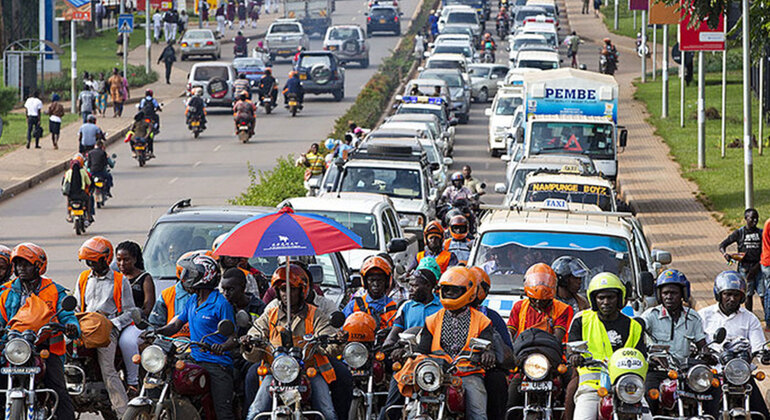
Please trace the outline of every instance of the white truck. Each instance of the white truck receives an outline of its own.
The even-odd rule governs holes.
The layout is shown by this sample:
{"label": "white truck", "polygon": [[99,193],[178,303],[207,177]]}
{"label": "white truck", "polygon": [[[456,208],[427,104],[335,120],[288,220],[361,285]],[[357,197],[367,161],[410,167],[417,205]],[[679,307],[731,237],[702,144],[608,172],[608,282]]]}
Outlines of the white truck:
{"label": "white truck", "polygon": [[333,0],[285,0],[284,5],[284,17],[296,19],[302,24],[304,29],[307,34],[316,34],[322,38],[332,23],[331,15],[334,7]]}
{"label": "white truck", "polygon": [[617,123],[618,85],[614,77],[593,72],[568,68],[524,74],[526,129],[518,132],[517,137],[524,136],[524,157],[543,154],[578,154],[590,157],[603,175],[613,181],[617,180],[618,168],[617,149],[626,147],[627,139],[627,131]]}

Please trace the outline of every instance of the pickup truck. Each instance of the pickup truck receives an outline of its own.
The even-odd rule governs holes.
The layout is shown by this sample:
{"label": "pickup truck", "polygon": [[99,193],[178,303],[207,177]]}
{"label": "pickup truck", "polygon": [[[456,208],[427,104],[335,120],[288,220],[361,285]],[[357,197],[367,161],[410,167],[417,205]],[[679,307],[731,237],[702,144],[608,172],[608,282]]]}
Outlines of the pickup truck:
{"label": "pickup truck", "polygon": [[316,34],[322,37],[333,22],[331,16],[334,6],[332,0],[284,0],[284,17],[298,20],[302,25],[307,34]]}
{"label": "pickup truck", "polygon": [[270,61],[274,62],[277,57],[292,59],[297,51],[298,47],[309,48],[309,37],[305,32],[302,24],[297,19],[278,19],[271,24],[265,36],[264,47],[268,50]]}

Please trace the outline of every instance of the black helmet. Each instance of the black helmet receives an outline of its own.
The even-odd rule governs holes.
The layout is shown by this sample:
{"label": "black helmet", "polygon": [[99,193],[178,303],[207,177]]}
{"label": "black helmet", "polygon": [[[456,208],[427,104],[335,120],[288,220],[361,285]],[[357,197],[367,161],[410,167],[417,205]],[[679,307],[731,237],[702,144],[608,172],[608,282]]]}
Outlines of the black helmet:
{"label": "black helmet", "polygon": [[557,275],[558,285],[566,288],[568,277],[584,278],[588,275],[590,270],[588,268],[582,260],[578,258],[570,256],[562,256],[553,261],[551,267]]}
{"label": "black helmet", "polygon": [[246,74],[244,73],[239,73],[238,76],[239,79],[246,79]]}
{"label": "black helmet", "polygon": [[184,256],[177,262],[177,266],[182,268],[179,279],[187,289],[208,289],[213,290],[218,286],[221,274],[216,261],[211,257],[207,255],[198,255],[194,254]]}

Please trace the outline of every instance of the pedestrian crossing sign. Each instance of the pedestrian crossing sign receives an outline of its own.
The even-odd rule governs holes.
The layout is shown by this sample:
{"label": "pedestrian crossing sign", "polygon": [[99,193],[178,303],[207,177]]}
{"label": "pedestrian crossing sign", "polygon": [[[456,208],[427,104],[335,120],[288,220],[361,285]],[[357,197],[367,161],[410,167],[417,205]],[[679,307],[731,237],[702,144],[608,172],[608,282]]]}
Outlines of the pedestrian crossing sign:
{"label": "pedestrian crossing sign", "polygon": [[118,32],[124,34],[129,33],[129,34],[133,32],[134,22],[134,18],[133,14],[120,14],[118,18]]}

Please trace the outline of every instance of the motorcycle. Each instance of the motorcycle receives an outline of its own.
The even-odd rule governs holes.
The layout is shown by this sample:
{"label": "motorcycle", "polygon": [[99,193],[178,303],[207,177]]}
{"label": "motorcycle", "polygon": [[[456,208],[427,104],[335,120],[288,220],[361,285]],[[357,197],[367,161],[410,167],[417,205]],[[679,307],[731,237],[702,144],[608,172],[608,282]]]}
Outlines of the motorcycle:
{"label": "motorcycle", "polygon": [[[246,40],[246,45],[239,46],[238,44],[234,44],[233,49],[234,57],[236,58],[247,57],[248,55],[248,45],[249,39]],[[235,39],[233,39],[234,43]]]}
{"label": "motorcycle", "polygon": [[[109,196],[106,193],[105,185],[107,180],[99,176],[95,176],[93,180],[94,188],[94,200],[98,208],[102,208],[106,202]],[[117,154],[112,154],[111,157],[113,160],[117,158]],[[109,167],[107,167],[107,171],[109,172]]]}
{"label": "motorcycle", "polygon": [[148,151],[148,143],[146,139],[141,137],[134,137],[133,141],[133,145],[134,157],[137,160],[140,167],[144,167],[147,161],[152,158]]}
{"label": "motorcycle", "polygon": [[496,25],[496,28],[497,34],[500,39],[504,39],[508,34],[509,32],[508,21],[507,19],[502,17],[498,17]]}
{"label": "motorcycle", "polygon": [[642,46],[641,33],[638,33],[636,41],[636,50],[637,54],[640,58],[643,57],[649,57],[651,53],[649,47],[646,43]]}
{"label": "motorcycle", "polygon": [[264,107],[265,111],[266,114],[270,114],[275,106],[275,104],[272,99],[272,97],[269,93],[268,95],[260,96],[260,106]]}
{"label": "motorcycle", "polygon": [[45,388],[38,388],[38,384],[42,384],[46,374],[45,361],[48,357],[59,357],[52,354],[46,349],[38,350],[38,346],[45,342],[53,335],[59,333],[64,333],[65,329],[64,325],[50,321],[64,311],[72,311],[77,305],[76,299],[72,296],[66,296],[62,302],[62,309],[51,317],[46,324],[36,331],[31,329],[26,331],[9,330],[3,343],[3,361],[0,374],[6,375],[7,389],[0,390],[5,396],[5,418],[9,420],[22,420],[27,419],[50,420],[54,417],[58,403],[58,395],[53,389]]}
{"label": "motorcycle", "polygon": [[[302,344],[294,344],[290,331],[282,330],[281,335],[282,346],[275,346],[266,340],[251,338],[250,342],[254,347],[272,355],[273,360],[269,369],[265,366],[259,366],[258,373],[263,377],[269,373],[273,374],[273,380],[270,386],[270,393],[272,397],[272,404],[271,411],[257,414],[255,420],[262,418],[278,419],[282,418],[301,420],[310,416],[323,419],[323,414],[310,408],[310,398],[312,391],[308,378],[320,373],[314,368],[303,369],[305,362],[314,355],[318,346],[341,343],[333,336],[315,335],[304,335]],[[236,315],[236,321],[239,327],[245,328],[252,325],[251,315],[241,310]],[[333,312],[330,317],[330,325],[336,328],[342,327],[345,317],[341,312]]]}
{"label": "motorcycle", "polygon": [[343,359],[350,369],[354,381],[353,398],[348,418],[354,419],[370,420],[376,418],[380,405],[379,397],[387,397],[388,391],[388,380],[386,376],[384,363],[385,357],[382,347],[382,342],[390,331],[390,328],[377,331],[372,342],[363,341],[355,337],[349,337],[342,354]]}
{"label": "motorcycle", "polygon": [[482,56],[482,63],[494,63],[495,60],[493,51],[490,49],[485,49]]}
{"label": "motorcycle", "polygon": [[288,101],[287,102],[287,106],[292,117],[296,116],[296,115],[302,107],[299,101],[297,94],[293,93],[289,93],[287,96]]}
{"label": "motorcycle", "polygon": [[76,235],[80,235],[85,233],[89,217],[86,203],[80,200],[68,200],[68,210],[69,218],[73,224]]}
{"label": "motorcycle", "polygon": [[238,137],[240,141],[244,143],[248,142],[252,135],[252,131],[251,124],[245,119],[241,119],[236,121]]}
{"label": "motorcycle", "polygon": [[208,372],[186,356],[191,346],[198,346],[205,350],[211,350],[211,346],[202,340],[217,333],[228,337],[234,333],[234,324],[226,319],[219,322],[217,331],[203,337],[201,341],[191,341],[185,338],[173,338],[156,334],[151,330],[147,334],[147,341],[153,343],[142,350],[140,357],[135,357],[136,363],[141,363],[142,368],[147,372],[139,395],[129,402],[122,420],[129,420],[150,418],[172,420],[182,419],[187,420],[211,419],[216,417],[210,386],[210,380]]}
{"label": "motorcycle", "polygon": [[[600,57],[599,69],[602,74],[614,75],[614,74],[617,69],[617,63],[618,59],[616,54],[602,54],[600,49],[599,59]],[[611,58],[607,57],[611,55]]]}
{"label": "motorcycle", "polygon": [[717,374],[721,384],[722,396],[722,405],[719,418],[727,420],[740,419],[762,418],[761,413],[750,411],[750,395],[752,391],[752,385],[748,383],[752,375],[761,381],[765,376],[764,372],[752,373],[759,367],[751,362],[757,356],[761,357],[761,364],[770,365],[770,351],[767,347],[770,341],[766,342],[759,351],[751,352],[751,345],[745,337],[736,337],[725,343],[719,358],[721,369]]}

